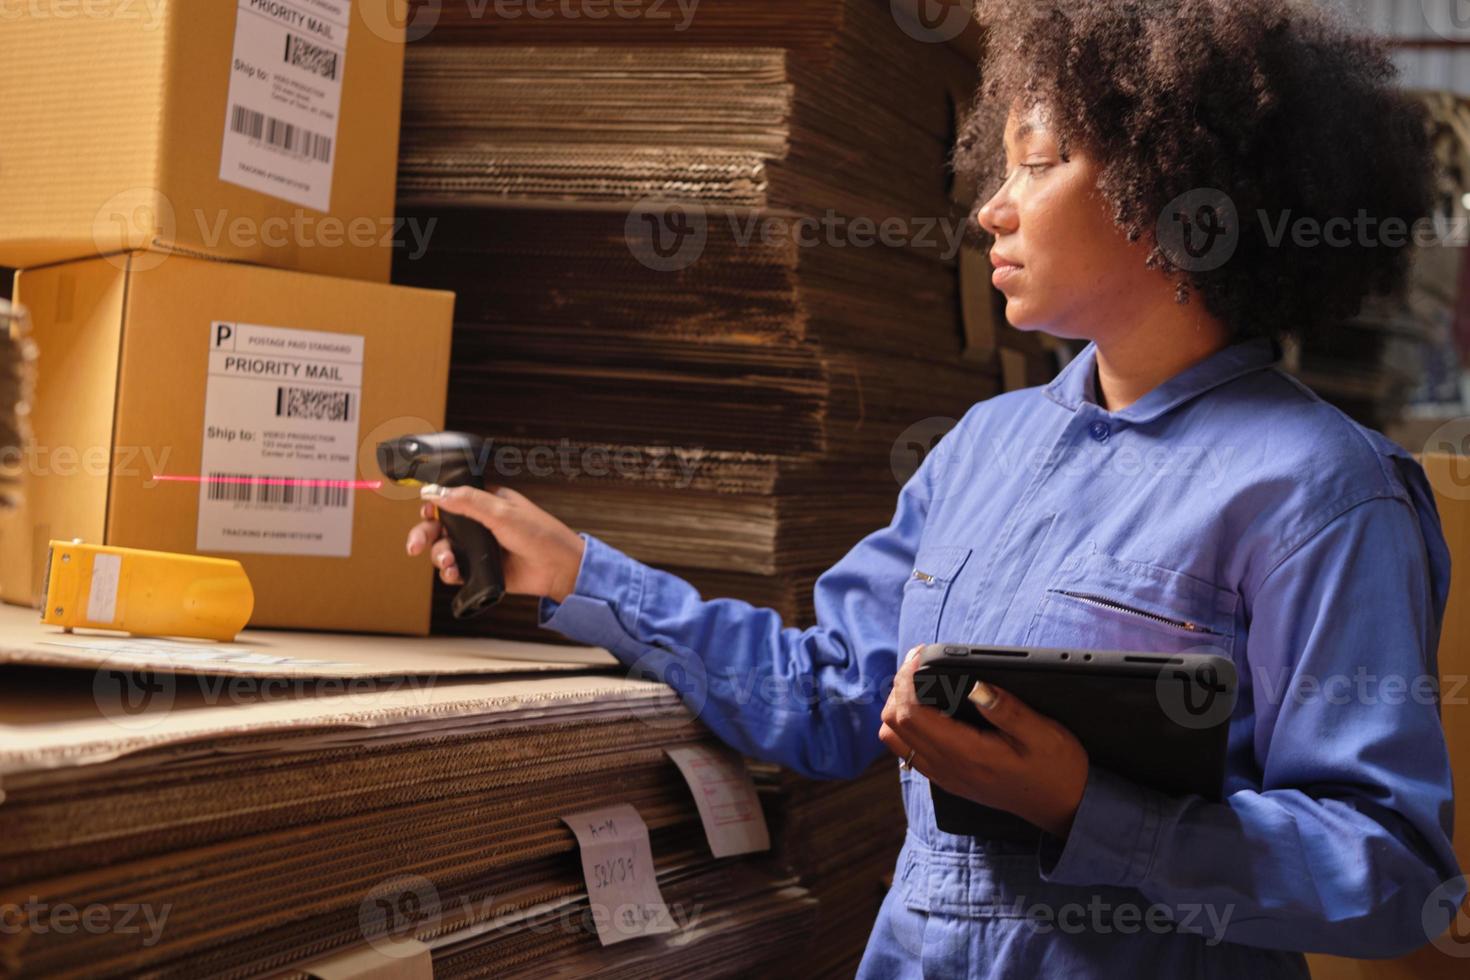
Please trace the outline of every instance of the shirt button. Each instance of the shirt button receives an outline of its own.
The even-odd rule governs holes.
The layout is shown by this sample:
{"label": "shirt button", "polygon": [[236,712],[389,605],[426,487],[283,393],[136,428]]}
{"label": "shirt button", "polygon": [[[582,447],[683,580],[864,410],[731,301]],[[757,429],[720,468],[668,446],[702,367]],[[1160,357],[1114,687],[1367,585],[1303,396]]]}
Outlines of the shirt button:
{"label": "shirt button", "polygon": [[1094,440],[1100,443],[1107,442],[1111,434],[1111,428],[1106,422],[1100,421],[1095,421],[1088,426],[1089,433]]}

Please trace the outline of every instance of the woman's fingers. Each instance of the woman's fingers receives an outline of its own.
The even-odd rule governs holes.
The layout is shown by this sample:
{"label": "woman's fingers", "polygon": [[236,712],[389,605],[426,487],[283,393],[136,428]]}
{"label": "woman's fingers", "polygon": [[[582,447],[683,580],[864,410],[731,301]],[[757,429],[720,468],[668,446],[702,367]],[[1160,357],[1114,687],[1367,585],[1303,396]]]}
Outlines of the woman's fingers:
{"label": "woman's fingers", "polygon": [[[912,749],[907,742],[885,723],[880,728],[879,737],[885,746],[898,758],[906,761],[911,759]],[[917,768],[917,757],[915,753],[912,757],[914,761],[914,767]]]}
{"label": "woman's fingers", "polygon": [[1012,694],[988,684],[977,683],[969,696],[971,702],[989,722],[1012,741],[1022,747],[1033,745],[1038,739],[1051,731],[1055,724],[1051,719],[1036,712]]}
{"label": "woman's fingers", "polygon": [[446,584],[451,585],[463,584],[453,552],[451,542],[446,538],[442,538],[434,543],[431,550],[431,559],[435,568],[439,570],[440,579]]}
{"label": "woman's fingers", "polygon": [[[443,535],[442,525],[437,520],[427,519],[414,526],[410,531],[407,540],[407,550],[409,555],[414,556],[421,554]],[[432,518],[432,508],[427,508],[428,512],[425,516]]]}
{"label": "woman's fingers", "polygon": [[433,500],[440,510],[474,519],[494,532],[501,532],[511,504],[511,490],[497,487],[484,490],[469,487],[445,488],[441,495]]}
{"label": "woman's fingers", "polygon": [[930,713],[947,721],[937,710],[920,703],[915,690],[913,676],[917,665],[917,652],[920,648],[914,647],[895,676],[894,685],[881,716],[883,724],[905,745],[905,754],[910,750],[917,750],[919,757],[935,759],[937,747],[930,736],[927,723],[931,722]]}

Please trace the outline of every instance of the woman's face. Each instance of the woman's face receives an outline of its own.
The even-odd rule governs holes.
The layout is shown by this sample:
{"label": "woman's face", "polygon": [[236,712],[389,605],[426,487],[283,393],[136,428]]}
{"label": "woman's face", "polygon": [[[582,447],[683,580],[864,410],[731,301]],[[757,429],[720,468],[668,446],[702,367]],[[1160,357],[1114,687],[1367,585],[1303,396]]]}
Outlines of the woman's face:
{"label": "woman's face", "polygon": [[1167,281],[1144,265],[1147,249],[1142,242],[1132,244],[1113,222],[1109,207],[1096,187],[1099,169],[1095,161],[1077,146],[1064,161],[1041,106],[1023,114],[1011,112],[1004,136],[1007,178],[995,195],[978,210],[978,222],[996,238],[991,251],[994,285],[1006,296],[1006,318],[1018,329],[1044,331],[1054,336],[1098,340],[1100,334],[1130,321]]}

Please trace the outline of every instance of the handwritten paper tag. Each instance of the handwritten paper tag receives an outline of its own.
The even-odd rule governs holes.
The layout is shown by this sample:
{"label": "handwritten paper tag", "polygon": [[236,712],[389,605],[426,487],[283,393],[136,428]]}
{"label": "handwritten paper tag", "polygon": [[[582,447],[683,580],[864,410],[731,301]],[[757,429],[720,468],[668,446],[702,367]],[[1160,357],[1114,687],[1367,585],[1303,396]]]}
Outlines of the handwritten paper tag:
{"label": "handwritten paper tag", "polygon": [[758,796],[743,759],[737,753],[705,745],[667,747],[667,752],[682,772],[695,798],[712,853],[718,858],[770,850],[770,837]]}
{"label": "handwritten paper tag", "polygon": [[577,837],[594,922],[602,945],[607,946],[641,936],[671,932],[678,929],[658,888],[647,827],[635,808],[628,803],[561,817]]}

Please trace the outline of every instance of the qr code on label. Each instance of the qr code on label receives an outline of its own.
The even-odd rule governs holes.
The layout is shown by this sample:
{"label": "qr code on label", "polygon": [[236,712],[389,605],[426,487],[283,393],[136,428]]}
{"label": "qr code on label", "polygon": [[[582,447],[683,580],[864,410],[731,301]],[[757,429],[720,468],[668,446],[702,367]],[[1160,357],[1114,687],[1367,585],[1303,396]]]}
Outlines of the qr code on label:
{"label": "qr code on label", "polygon": [[355,404],[351,392],[330,391],[289,387],[278,387],[276,401],[276,417],[347,422],[354,421]]}
{"label": "qr code on label", "polygon": [[286,63],[318,75],[328,80],[336,81],[338,73],[338,53],[291,34],[287,34],[285,57]]}

